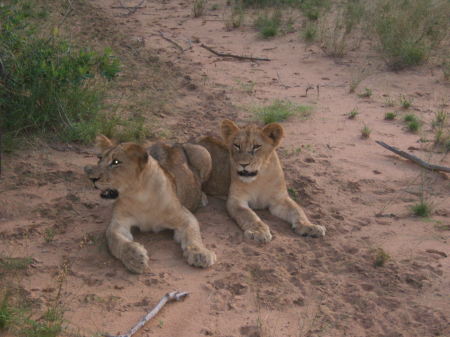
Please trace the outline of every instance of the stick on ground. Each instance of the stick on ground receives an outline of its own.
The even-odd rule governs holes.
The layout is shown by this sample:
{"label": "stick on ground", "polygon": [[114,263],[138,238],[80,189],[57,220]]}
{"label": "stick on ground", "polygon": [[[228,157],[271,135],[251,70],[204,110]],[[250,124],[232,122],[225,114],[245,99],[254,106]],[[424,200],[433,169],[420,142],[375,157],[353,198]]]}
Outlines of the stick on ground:
{"label": "stick on ground", "polygon": [[154,308],[135,325],[127,334],[119,335],[110,335],[106,334],[105,337],[130,337],[133,335],[151,319],[160,311],[165,304],[174,300],[179,301],[189,294],[186,292],[182,292],[174,291],[176,292],[167,293]]}
{"label": "stick on ground", "polygon": [[243,60],[258,61],[271,61],[271,59],[267,58],[252,57],[248,56],[243,56],[226,53],[222,53],[218,52],[207,46],[203,44],[202,44],[199,46],[209,51],[217,56],[222,57],[230,57]]}
{"label": "stick on ground", "polygon": [[186,51],[178,44],[178,43],[171,39],[165,36],[163,32],[160,31],[159,33],[161,37],[165,40],[169,42],[179,49],[182,52]]}
{"label": "stick on ground", "polygon": [[448,167],[432,164],[429,163],[411,154],[405,152],[387,144],[381,141],[376,141],[376,143],[393,152],[400,156],[410,160],[422,167],[427,169],[430,170],[438,171],[442,171],[450,173],[450,168]]}

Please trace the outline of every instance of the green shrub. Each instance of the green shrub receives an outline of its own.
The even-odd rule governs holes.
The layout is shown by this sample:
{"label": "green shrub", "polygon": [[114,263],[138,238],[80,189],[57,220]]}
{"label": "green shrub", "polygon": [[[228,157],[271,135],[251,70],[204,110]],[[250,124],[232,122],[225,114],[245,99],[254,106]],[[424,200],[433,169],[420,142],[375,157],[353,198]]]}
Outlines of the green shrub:
{"label": "green shrub", "polygon": [[378,0],[371,15],[373,26],[379,41],[381,50],[389,67],[394,70],[398,70],[417,65],[425,61],[429,56],[431,51],[437,47],[447,34],[449,23],[450,3],[446,0],[404,0],[400,1],[384,0]]}
{"label": "green shrub", "polygon": [[[113,56],[109,48],[100,53],[85,49],[77,48],[57,36],[43,37],[36,33],[37,25],[28,20],[30,16],[23,11],[23,1],[18,1],[11,5],[4,5],[0,14],[0,52],[4,69],[0,81],[0,108],[3,112],[0,117],[0,123],[6,138],[35,133],[63,137],[68,133],[73,133],[80,125],[96,119],[102,106],[103,94],[101,83],[114,78],[120,70],[119,60]],[[72,140],[91,140],[78,137]]]}

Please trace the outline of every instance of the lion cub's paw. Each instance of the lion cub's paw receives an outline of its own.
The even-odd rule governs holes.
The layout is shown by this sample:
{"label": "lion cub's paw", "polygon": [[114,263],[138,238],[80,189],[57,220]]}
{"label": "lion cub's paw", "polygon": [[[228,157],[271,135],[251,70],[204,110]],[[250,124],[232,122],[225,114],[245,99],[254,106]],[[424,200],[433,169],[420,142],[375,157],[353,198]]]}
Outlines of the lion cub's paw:
{"label": "lion cub's paw", "polygon": [[121,259],[124,264],[131,272],[138,273],[143,273],[146,268],[147,268],[149,259],[147,253],[146,249],[140,244],[135,242],[131,242],[123,248],[122,256]]}
{"label": "lion cub's paw", "polygon": [[198,267],[206,268],[212,265],[216,262],[216,257],[215,253],[203,247],[193,246],[189,246],[184,250],[184,255],[187,260],[188,264]]}
{"label": "lion cub's paw", "polygon": [[302,236],[320,237],[324,237],[326,232],[326,228],[324,226],[318,225],[304,225],[300,226],[301,225],[292,228],[298,234]]}
{"label": "lion cub's paw", "polygon": [[272,236],[269,229],[265,227],[257,227],[259,228],[248,229],[244,231],[244,236],[249,239],[257,241],[257,242],[266,243],[272,240]]}

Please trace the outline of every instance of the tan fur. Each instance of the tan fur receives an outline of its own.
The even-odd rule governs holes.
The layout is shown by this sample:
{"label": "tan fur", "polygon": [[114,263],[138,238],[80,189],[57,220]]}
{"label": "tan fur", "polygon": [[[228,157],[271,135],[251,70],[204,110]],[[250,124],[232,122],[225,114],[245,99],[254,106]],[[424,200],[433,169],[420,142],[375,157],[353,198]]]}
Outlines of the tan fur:
{"label": "tan fur", "polygon": [[[301,207],[289,197],[287,190],[283,171],[275,149],[279,144],[283,136],[283,130],[280,124],[272,123],[262,128],[252,124],[241,128],[230,120],[224,120],[221,126],[223,141],[209,137],[202,137],[196,141],[203,146],[210,152],[213,162],[213,166],[210,180],[206,182],[204,186],[215,186],[216,190],[220,192],[228,190],[227,208],[230,215],[242,229],[246,237],[261,242],[269,242],[272,237],[268,225],[262,221],[252,209],[261,209],[268,208],[271,213],[289,222],[296,233],[316,237],[324,236],[326,231],[325,227],[312,224],[308,219]],[[228,157],[228,163],[218,163],[223,157]],[[229,174],[217,174],[225,169],[229,170]],[[207,190],[208,194],[216,194],[211,192]]]}
{"label": "tan fur", "polygon": [[[201,184],[208,178],[211,170],[211,159],[209,153],[201,146],[190,144],[169,146],[162,143],[154,143],[147,151],[142,146],[132,143],[124,143],[116,145],[104,136],[97,136],[97,145],[101,151],[99,163],[95,166],[86,166],[85,171],[96,187],[102,190],[118,190],[118,198],[115,200],[111,222],[106,232],[108,246],[112,254],[123,262],[130,271],[141,274],[148,265],[147,251],[141,244],[134,242],[131,232],[131,227],[137,227],[142,231],[159,231],[165,229],[175,230],[175,241],[180,242],[188,264],[200,267],[210,267],[216,260],[215,254],[204,247],[200,233],[198,221],[192,213],[202,202]],[[118,165],[113,164],[115,160],[120,161]]]}

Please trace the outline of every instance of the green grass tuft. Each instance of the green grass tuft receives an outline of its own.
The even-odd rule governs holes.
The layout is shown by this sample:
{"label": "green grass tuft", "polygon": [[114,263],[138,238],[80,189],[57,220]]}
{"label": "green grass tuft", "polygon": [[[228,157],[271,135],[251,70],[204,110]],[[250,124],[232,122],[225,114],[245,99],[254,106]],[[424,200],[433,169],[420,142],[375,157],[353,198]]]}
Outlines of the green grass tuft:
{"label": "green grass tuft", "polygon": [[6,270],[21,270],[25,269],[30,265],[33,263],[33,259],[30,257],[13,258],[11,257],[0,257],[0,268],[2,268]]}
{"label": "green grass tuft", "polygon": [[351,119],[355,119],[356,117],[359,113],[358,109],[356,108],[353,109],[353,110],[348,113],[348,118]]}
{"label": "green grass tuft", "polygon": [[267,39],[275,36],[279,33],[282,21],[281,11],[275,10],[271,15],[267,14],[260,15],[254,22],[255,27],[263,38]]}
{"label": "green grass tuft", "polygon": [[418,203],[412,206],[411,209],[411,210],[415,216],[426,217],[430,216],[432,212],[432,208],[430,204],[427,202],[423,200]]}
{"label": "green grass tuft", "polygon": [[380,248],[376,250],[376,252],[373,264],[376,267],[381,267],[385,265],[385,264],[390,258],[389,254],[388,254],[382,249]]}
{"label": "green grass tuft", "polygon": [[397,114],[394,112],[387,112],[385,115],[384,119],[387,120],[394,120],[396,118]]}
{"label": "green grass tuft", "polygon": [[364,92],[363,92],[357,95],[361,98],[370,98],[372,95],[372,90],[369,88],[365,88]]}
{"label": "green grass tuft", "polygon": [[274,122],[279,122],[283,121],[292,116],[296,115],[300,115],[303,117],[309,116],[312,110],[311,106],[298,105],[288,101],[279,100],[275,100],[271,105],[259,107],[254,110],[254,115],[255,119],[262,121],[265,125]]}
{"label": "green grass tuft", "polygon": [[361,130],[361,137],[364,138],[369,138],[372,131],[367,125],[364,125]]}

